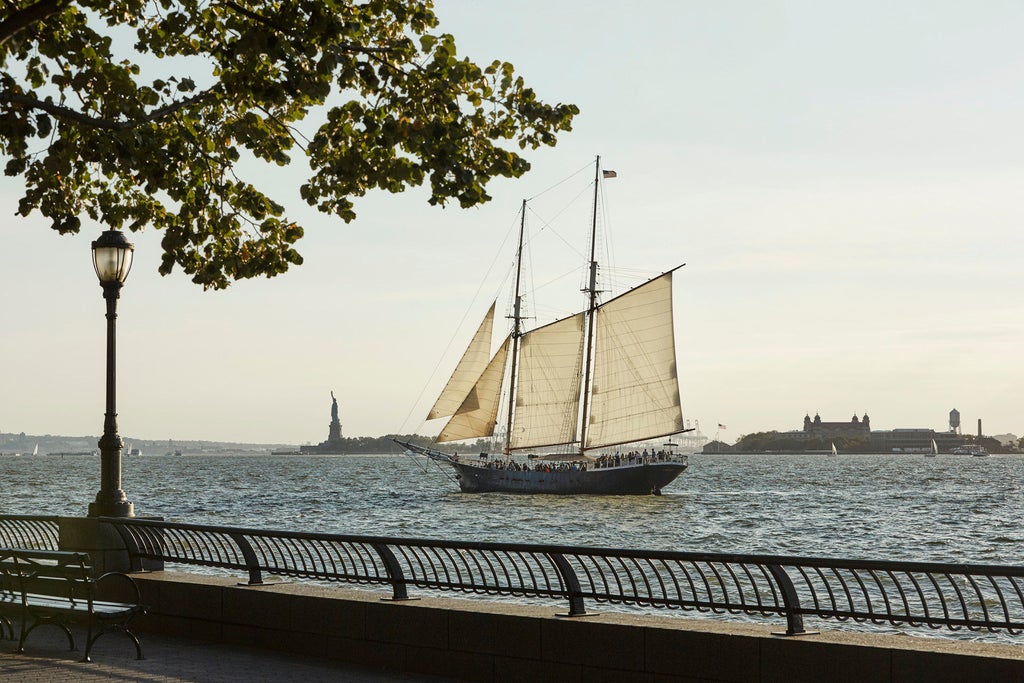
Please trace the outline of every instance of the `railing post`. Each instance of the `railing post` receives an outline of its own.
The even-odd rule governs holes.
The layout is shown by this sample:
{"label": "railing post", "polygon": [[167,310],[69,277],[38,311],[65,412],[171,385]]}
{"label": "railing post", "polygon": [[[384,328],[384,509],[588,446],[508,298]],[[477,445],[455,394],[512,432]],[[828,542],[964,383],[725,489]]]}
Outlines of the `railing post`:
{"label": "railing post", "polygon": [[773,635],[784,635],[789,636],[814,634],[818,631],[806,631],[804,628],[802,615],[799,611],[800,603],[794,584],[786,571],[780,566],[776,564],[765,565],[780,589],[786,613],[787,629],[784,633],[773,633]]}
{"label": "railing post", "polygon": [[393,594],[391,600],[396,601],[414,600],[408,594],[404,574],[397,558],[387,545],[378,543],[374,543],[370,545],[377,552],[384,564],[385,569],[393,589]]}
{"label": "railing post", "polygon": [[227,534],[237,544],[244,558],[249,575],[249,580],[247,585],[263,585],[261,572],[258,560],[252,546],[242,534],[236,532]]}
{"label": "railing post", "polygon": [[566,588],[566,596],[569,600],[569,611],[566,616],[572,617],[581,616],[586,616],[587,613],[583,599],[581,587],[577,577],[575,571],[562,554],[558,553],[548,553],[560,575]]}

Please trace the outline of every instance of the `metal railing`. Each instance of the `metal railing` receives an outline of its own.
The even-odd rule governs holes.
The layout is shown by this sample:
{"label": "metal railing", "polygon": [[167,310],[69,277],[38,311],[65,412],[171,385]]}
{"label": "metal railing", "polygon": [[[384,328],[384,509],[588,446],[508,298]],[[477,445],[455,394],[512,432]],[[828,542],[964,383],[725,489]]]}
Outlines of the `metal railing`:
{"label": "metal railing", "polygon": [[52,516],[4,515],[0,517],[0,547],[49,550],[57,550],[59,545],[59,528],[58,517]]}
{"label": "metal railing", "polygon": [[[565,601],[569,617],[586,615],[587,602],[685,610],[714,615],[740,615],[785,618],[787,635],[805,634],[804,617],[868,624],[1021,634],[1024,630],[1024,567],[880,561],[858,561],[823,558],[633,550],[527,544],[483,543],[275,531],[185,524],[130,518],[100,518],[117,530],[136,569],[147,559],[247,572],[249,585],[261,585],[266,574],[320,581],[388,585],[395,600],[410,599],[410,588],[492,596],[510,596]],[[0,517],[0,540],[17,538],[7,527],[17,528],[29,518]]]}

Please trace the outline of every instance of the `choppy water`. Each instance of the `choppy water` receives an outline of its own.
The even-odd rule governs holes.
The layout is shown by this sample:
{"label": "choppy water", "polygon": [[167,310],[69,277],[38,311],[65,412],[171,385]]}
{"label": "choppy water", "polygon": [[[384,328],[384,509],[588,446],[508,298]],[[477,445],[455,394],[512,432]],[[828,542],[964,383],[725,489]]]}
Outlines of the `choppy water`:
{"label": "choppy water", "polygon": [[[1017,456],[838,456],[691,456],[691,467],[659,497],[521,496],[502,494],[465,494],[433,464],[405,456],[236,456],[133,457],[124,459],[123,487],[139,515],[155,515],[174,521],[285,530],[488,541],[543,542],[610,547],[1019,565],[1024,564],[1024,533],[1018,518],[1024,498],[1024,458]],[[0,513],[83,515],[99,487],[99,458],[85,456],[0,457]]]}

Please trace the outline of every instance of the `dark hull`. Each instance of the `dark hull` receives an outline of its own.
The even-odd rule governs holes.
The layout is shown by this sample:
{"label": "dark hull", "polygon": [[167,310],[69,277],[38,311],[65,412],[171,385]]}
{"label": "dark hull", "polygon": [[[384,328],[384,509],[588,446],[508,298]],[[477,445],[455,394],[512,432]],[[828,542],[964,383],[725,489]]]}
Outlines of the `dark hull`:
{"label": "dark hull", "polygon": [[445,453],[399,440],[392,439],[412,453],[417,453],[454,468],[461,490],[470,493],[499,492],[507,493],[571,495],[579,494],[616,495],[639,495],[658,494],[688,468],[687,458],[673,457],[667,461],[631,464],[615,467],[595,467],[591,465],[586,470],[571,470],[555,469],[548,471],[503,469],[462,462]]}
{"label": "dark hull", "polygon": [[517,471],[476,466],[463,463],[448,462],[456,471],[461,491],[474,493],[493,492],[539,494],[558,494],[643,495],[658,493],[686,470],[687,464],[683,462],[662,462],[578,471]]}

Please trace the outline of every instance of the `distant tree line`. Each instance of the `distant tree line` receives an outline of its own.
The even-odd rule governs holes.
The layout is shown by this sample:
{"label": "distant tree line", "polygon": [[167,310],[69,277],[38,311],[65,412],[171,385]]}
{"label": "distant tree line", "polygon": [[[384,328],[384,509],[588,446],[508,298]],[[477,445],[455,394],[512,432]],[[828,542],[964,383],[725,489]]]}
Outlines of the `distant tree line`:
{"label": "distant tree line", "polygon": [[[720,442],[711,442],[704,447],[703,453],[763,453],[767,452],[784,453],[819,452],[831,451],[833,443],[838,451],[845,453],[875,453],[878,449],[866,438],[855,438],[840,436],[807,439],[795,437],[775,431],[753,433],[742,436],[735,444],[731,445]],[[994,438],[964,435],[964,443],[982,445],[989,453],[1012,453],[1024,449],[1024,437],[1015,444],[1004,445]]]}
{"label": "distant tree line", "polygon": [[742,452],[763,452],[767,451],[786,452],[821,451],[831,451],[833,442],[838,450],[849,453],[867,453],[873,451],[870,441],[865,438],[837,437],[804,439],[798,438],[774,431],[748,434],[740,438],[732,449]]}
{"label": "distant tree line", "polygon": [[380,437],[342,437],[342,453],[353,454],[393,454],[402,452],[402,448],[392,440],[395,439],[449,453],[461,452],[468,453],[494,451],[492,443],[479,438],[475,443],[439,444],[434,442],[434,437],[414,434],[402,435],[393,434]]}

